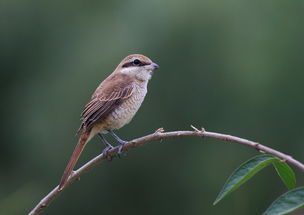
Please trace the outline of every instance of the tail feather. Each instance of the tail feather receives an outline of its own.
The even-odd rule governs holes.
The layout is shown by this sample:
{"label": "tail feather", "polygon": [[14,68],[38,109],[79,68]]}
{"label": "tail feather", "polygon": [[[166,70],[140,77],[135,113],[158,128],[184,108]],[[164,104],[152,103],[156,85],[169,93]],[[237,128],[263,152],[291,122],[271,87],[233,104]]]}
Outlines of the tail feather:
{"label": "tail feather", "polygon": [[85,132],[83,133],[82,133],[77,144],[71,157],[70,160],[67,165],[64,172],[59,185],[59,190],[62,190],[66,184],[69,177],[80,156],[80,155],[88,141],[89,135],[90,132]]}

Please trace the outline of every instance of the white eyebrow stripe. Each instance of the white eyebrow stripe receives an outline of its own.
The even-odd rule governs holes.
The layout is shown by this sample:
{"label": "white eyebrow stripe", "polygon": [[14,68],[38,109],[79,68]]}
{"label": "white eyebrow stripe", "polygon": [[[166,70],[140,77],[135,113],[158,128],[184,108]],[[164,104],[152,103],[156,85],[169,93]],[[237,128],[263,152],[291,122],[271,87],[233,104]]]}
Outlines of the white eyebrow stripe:
{"label": "white eyebrow stripe", "polygon": [[136,57],[132,57],[129,62],[132,62],[136,59],[140,60],[140,59]]}

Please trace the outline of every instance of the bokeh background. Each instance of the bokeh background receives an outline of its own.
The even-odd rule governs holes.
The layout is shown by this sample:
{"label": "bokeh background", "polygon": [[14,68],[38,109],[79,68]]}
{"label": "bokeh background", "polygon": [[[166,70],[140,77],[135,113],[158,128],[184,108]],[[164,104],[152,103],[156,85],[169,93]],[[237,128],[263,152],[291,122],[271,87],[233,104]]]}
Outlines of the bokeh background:
{"label": "bokeh background", "polygon": [[[304,3],[300,0],[287,1],[283,0],[256,1],[244,0],[219,1],[209,0],[200,1],[164,0],[147,1],[135,0],[118,1],[76,0],[39,1],[35,0],[1,0],[0,5],[1,87],[0,214],[10,215],[25,214],[47,193],[58,183],[67,162],[77,141],[76,131],[80,123],[79,116],[83,107],[99,83],[110,74],[123,57],[129,54],[140,53],[148,56],[161,66],[155,73],[149,85],[149,92],[139,112],[130,124],[117,132],[122,138],[129,140],[153,132],[162,126],[168,131],[190,129],[191,124],[212,131],[231,134],[257,141],[284,152],[304,162],[304,128],[303,123],[304,57]],[[46,210],[44,214],[237,214],[255,215],[262,213],[278,195],[285,193],[286,189],[273,169],[269,167],[216,206],[211,205],[230,173],[243,162],[257,154],[255,150],[238,145],[209,139],[181,138],[152,143],[131,151],[128,155],[96,167],[67,189]],[[102,151],[104,145],[95,137],[86,148],[77,166],[82,164]],[[298,186],[303,185],[303,174],[294,168],[298,177]]]}

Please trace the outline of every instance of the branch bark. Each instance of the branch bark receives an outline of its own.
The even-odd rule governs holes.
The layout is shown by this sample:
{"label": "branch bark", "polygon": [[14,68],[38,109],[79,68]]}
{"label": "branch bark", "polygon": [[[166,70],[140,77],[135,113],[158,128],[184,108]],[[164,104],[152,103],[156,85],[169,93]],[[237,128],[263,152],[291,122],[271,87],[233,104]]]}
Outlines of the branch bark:
{"label": "branch bark", "polygon": [[[302,171],[304,171],[304,164],[295,159],[289,155],[288,155],[259,143],[242,138],[225,134],[218,133],[205,131],[204,129],[200,130],[192,126],[191,126],[195,131],[178,131],[166,132],[161,128],[156,131],[157,132],[130,141],[124,145],[123,150],[124,151],[131,149],[150,142],[165,139],[176,137],[180,137],[193,136],[210,138],[222,140],[228,142],[232,142],[251,147],[257,150],[262,153],[267,153],[273,155],[294,166],[298,168]],[[32,210],[28,215],[36,215],[42,212],[62,191],[86,172],[98,164],[108,159],[104,154],[100,154],[72,173],[68,180],[67,184],[63,190],[59,191],[57,186],[42,199]],[[113,156],[117,155],[118,147],[116,147],[111,150],[108,153],[109,156]]]}

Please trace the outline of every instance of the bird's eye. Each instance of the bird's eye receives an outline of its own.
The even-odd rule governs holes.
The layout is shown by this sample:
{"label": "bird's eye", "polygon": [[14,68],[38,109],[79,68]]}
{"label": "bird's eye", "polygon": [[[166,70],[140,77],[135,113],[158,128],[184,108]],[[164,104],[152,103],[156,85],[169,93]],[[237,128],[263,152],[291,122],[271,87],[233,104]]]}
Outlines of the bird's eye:
{"label": "bird's eye", "polygon": [[142,62],[140,60],[136,59],[133,61],[134,66],[135,65],[138,65]]}

